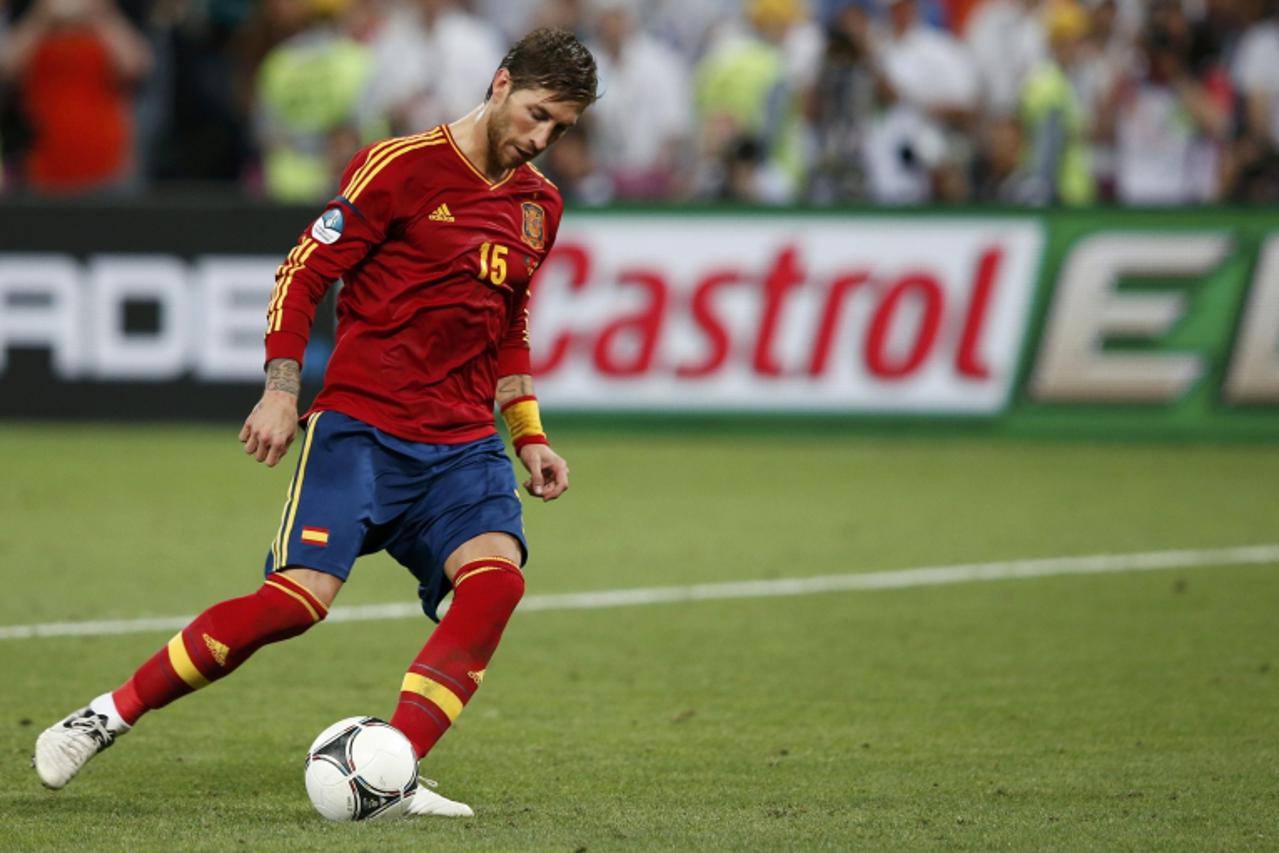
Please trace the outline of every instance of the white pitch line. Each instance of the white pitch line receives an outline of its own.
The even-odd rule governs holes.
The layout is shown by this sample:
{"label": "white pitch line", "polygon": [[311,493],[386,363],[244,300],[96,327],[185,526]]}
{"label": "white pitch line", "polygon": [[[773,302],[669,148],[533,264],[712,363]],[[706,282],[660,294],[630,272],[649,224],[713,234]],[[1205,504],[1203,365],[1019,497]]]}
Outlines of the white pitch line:
{"label": "white pitch line", "polygon": [[[1095,555],[962,564],[876,572],[762,580],[525,596],[519,606],[519,612],[594,609],[699,601],[780,597],[836,592],[895,589],[1009,579],[1159,570],[1201,567],[1279,563],[1279,543],[1227,548]],[[192,616],[0,626],[0,640],[49,637],[96,636],[179,630],[190,622]],[[326,622],[360,622],[423,617],[418,603],[394,603],[333,608]]]}

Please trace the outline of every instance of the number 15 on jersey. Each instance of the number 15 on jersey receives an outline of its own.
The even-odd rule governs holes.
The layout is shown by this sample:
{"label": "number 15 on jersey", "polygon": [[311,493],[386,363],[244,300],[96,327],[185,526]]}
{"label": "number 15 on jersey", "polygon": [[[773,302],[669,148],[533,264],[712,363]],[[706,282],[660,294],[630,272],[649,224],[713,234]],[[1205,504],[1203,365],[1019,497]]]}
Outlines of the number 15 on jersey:
{"label": "number 15 on jersey", "polygon": [[499,244],[485,242],[480,245],[479,274],[480,279],[499,287],[503,285],[507,276],[506,256],[510,247]]}

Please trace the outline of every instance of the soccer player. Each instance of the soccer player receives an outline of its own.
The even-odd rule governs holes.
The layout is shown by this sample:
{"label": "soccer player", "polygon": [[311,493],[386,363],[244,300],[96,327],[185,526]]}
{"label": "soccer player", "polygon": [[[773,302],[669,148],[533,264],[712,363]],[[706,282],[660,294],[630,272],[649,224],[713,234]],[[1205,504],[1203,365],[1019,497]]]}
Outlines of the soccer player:
{"label": "soccer player", "polygon": [[[563,209],[559,192],[529,161],[555,142],[596,98],[596,68],[590,52],[565,30],[542,29],[525,36],[504,56],[481,106],[449,125],[371,145],[351,159],[334,198],[281,264],[268,310],[265,391],[239,432],[247,454],[274,467],[297,435],[300,369],[316,305],[339,276],[338,335],[322,389],[306,416],[298,463],[259,590],[206,609],[120,685],[41,733],[32,763],[45,786],[57,789],[147,714],[232,672],[261,646],[299,635],[324,618],[357,556],[385,549],[415,576],[425,614],[440,622],[408,669],[391,722],[407,736],[420,759],[433,747],[480,686],[501,634],[525,587],[521,569],[527,556],[518,490],[493,419],[495,402],[506,422],[516,452],[529,474],[524,488],[547,502],[567,490],[569,469],[543,434],[529,367],[527,308],[530,280],[554,242]],[[409,814],[471,816],[471,808],[420,787],[410,799]],[[435,608],[452,589],[452,604],[441,620]]]}

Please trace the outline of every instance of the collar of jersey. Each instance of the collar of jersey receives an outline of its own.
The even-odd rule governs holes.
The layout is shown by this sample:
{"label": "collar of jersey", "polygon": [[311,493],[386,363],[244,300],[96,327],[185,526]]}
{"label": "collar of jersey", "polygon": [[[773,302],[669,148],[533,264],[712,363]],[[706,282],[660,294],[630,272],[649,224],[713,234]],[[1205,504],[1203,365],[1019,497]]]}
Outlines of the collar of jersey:
{"label": "collar of jersey", "polygon": [[452,135],[451,130],[447,124],[442,124],[443,132],[451,147],[458,157],[474,175],[484,182],[490,190],[495,189],[510,180],[515,173],[516,169],[509,169],[505,175],[496,181],[489,180],[485,174],[477,168],[458,146]]}

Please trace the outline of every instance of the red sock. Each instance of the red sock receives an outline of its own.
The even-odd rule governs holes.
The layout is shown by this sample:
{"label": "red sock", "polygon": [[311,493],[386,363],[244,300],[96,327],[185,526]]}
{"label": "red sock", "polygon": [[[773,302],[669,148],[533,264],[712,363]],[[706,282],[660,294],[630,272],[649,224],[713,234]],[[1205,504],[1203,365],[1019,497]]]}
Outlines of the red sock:
{"label": "red sock", "polygon": [[111,695],[125,723],[132,725],[147,711],[157,709],[232,672],[263,645],[299,635],[326,616],[328,611],[305,587],[282,574],[272,574],[254,594],[217,603],[198,616],[137,670],[134,675]]}
{"label": "red sock", "polygon": [[465,564],[455,576],[452,602],[446,614],[410,667],[404,679],[397,708],[390,722],[410,739],[419,758],[429,751],[449,727],[478,688],[508,620],[524,592],[524,578],[514,563],[502,558],[488,558]]}

